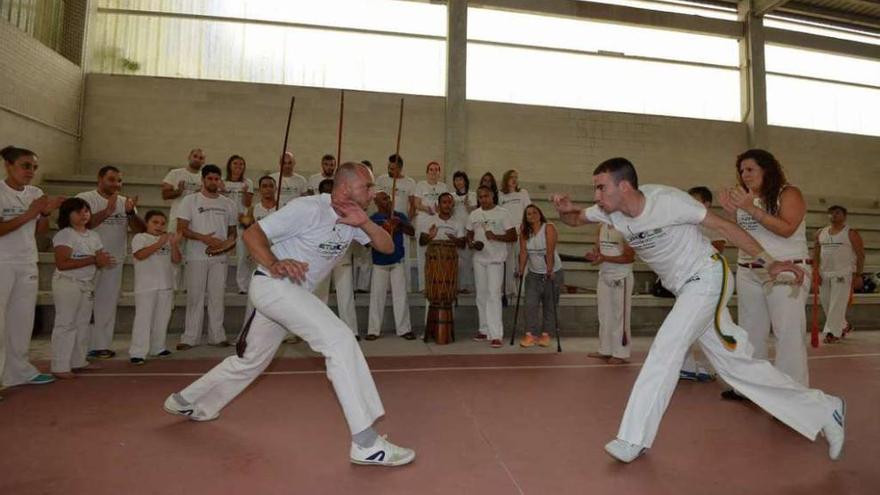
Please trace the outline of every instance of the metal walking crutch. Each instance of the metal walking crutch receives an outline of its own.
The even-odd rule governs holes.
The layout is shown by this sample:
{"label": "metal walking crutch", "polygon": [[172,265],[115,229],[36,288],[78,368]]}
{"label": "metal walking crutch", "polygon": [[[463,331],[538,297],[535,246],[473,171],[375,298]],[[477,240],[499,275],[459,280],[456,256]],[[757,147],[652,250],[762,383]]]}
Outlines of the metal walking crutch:
{"label": "metal walking crutch", "polygon": [[517,285],[517,294],[515,306],[515,312],[514,317],[513,328],[510,343],[511,346],[513,346],[515,341],[517,329],[518,316],[520,304],[521,291],[524,284],[524,274],[521,274],[519,281]]}

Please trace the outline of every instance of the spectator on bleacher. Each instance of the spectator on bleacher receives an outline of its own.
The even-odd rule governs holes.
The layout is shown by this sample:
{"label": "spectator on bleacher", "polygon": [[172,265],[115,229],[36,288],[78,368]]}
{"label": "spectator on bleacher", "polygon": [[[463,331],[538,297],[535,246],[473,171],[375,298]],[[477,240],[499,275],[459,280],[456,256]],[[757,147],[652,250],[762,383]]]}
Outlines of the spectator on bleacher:
{"label": "spectator on bleacher", "polygon": [[320,190],[320,184],[325,180],[332,180],[335,174],[336,166],[337,166],[336,159],[332,154],[324,154],[321,160],[321,171],[310,176],[308,181],[309,183],[309,194],[321,194]]}
{"label": "spectator on bleacher", "polygon": [[[680,372],[679,378],[683,380],[702,382],[709,382],[714,381],[715,376],[709,369],[709,365],[699,360],[696,354],[696,344],[693,344],[686,356]],[[726,244],[726,240],[723,235],[700,224],[699,228],[704,237],[710,241],[713,247],[719,254],[723,255]],[[713,196],[711,190],[704,186],[697,186],[688,190],[688,194],[703,205],[708,211],[712,208]]]}
{"label": "spectator on bleacher", "polygon": [[[558,232],[554,224],[548,222],[542,211],[535,205],[529,205],[525,209],[519,230],[518,250],[518,262],[515,279],[525,277],[524,283],[525,311],[527,332],[520,341],[520,346],[525,347],[539,346],[546,347],[550,344],[550,332],[558,329],[557,308],[561,288],[564,283],[564,273],[560,256],[557,250]],[[542,309],[543,317],[539,319],[539,305]]]}
{"label": "spectator on bleacher", "polygon": [[130,362],[136,365],[143,364],[148,354],[152,356],[165,357],[172,353],[166,348],[166,334],[174,304],[174,297],[172,279],[173,273],[172,266],[181,262],[182,258],[180,247],[181,233],[166,232],[167,217],[159,210],[150,210],[145,217],[147,231],[134,236],[131,243],[135,277],[134,283],[135,313],[129,350]]}
{"label": "spectator on bleacher", "polygon": [[113,166],[104,166],[98,171],[97,189],[78,194],[77,197],[87,202],[92,213],[87,227],[98,233],[105,250],[118,262],[111,268],[106,268],[98,272],[95,278],[94,301],[94,323],[91,328],[88,357],[95,359],[108,359],[116,355],[111,346],[115,330],[117,308],[121,287],[124,262],[127,250],[129,228],[134,233],[139,233],[145,230],[144,220],[137,215],[138,196],[128,198],[119,194],[123,183],[121,171]]}
{"label": "spectator on bleacher", "polygon": [[0,151],[5,165],[6,177],[0,185],[0,388],[25,384],[45,384],[54,381],[53,375],[40,373],[29,361],[28,354],[33,329],[38,291],[38,251],[34,234],[46,232],[49,227],[48,215],[59,206],[63,198],[48,198],[39,188],[30,185],[38,166],[38,157],[33,151],[8,145]]}
{"label": "spectator on bleacher", "polygon": [[[479,186],[481,187],[484,186],[489,188],[492,194],[493,203],[498,206],[499,202],[499,191],[496,180],[494,176],[491,172],[486,172],[481,178]],[[479,208],[479,200],[477,205]]]}
{"label": "spectator on bleacher", "polygon": [[412,331],[405,274],[405,257],[404,234],[414,237],[414,230],[407,216],[401,212],[392,210],[389,191],[381,190],[375,194],[374,201],[379,210],[369,218],[375,223],[383,227],[392,237],[395,249],[392,254],[384,254],[374,249],[372,254],[373,264],[370,297],[368,332],[365,340],[374,340],[379,337],[384,317],[385,303],[389,282],[391,286],[393,310],[397,335],[408,340],[414,340],[415,336]]}
{"label": "spectator on bleacher", "polygon": [[89,321],[93,311],[95,280],[98,269],[112,268],[117,262],[104,248],[99,233],[88,229],[91,213],[89,204],[81,198],[70,198],[61,203],[58,222],[59,231],[53,238],[54,253],[56,270],[53,275],[52,287],[55,318],[51,341],[52,355],[51,370],[56,377],[66,379],[75,377],[72,371],[88,367],[87,355],[89,332]]}
{"label": "spectator on bleacher", "polygon": [[491,347],[499,349],[502,345],[503,331],[501,294],[504,271],[504,263],[509,249],[508,245],[517,241],[516,229],[507,211],[495,204],[492,190],[486,186],[480,186],[477,192],[480,208],[471,212],[467,226],[468,247],[476,250],[473,256],[473,266],[476,285],[476,301],[479,319],[479,328],[474,338],[477,341],[490,341]]}
{"label": "spectator on bleacher", "polygon": [[[471,212],[478,207],[476,196],[476,192],[470,190],[470,183],[469,178],[464,171],[456,171],[453,175],[453,185],[455,206],[453,216],[465,226]],[[459,292],[466,293],[472,291],[474,287],[472,260],[473,251],[466,247],[459,251]]]}
{"label": "spectator on bleacher", "polygon": [[847,208],[837,205],[827,208],[830,224],[819,231],[816,236],[813,269],[818,270],[819,276],[821,303],[827,316],[823,331],[825,344],[836,343],[852,329],[846,318],[846,313],[853,291],[862,288],[862,279],[861,274],[864,269],[864,244],[860,234],[854,229],[847,225]]}
{"label": "spectator on bleacher", "polygon": [[208,340],[211,344],[224,347],[229,345],[223,325],[224,315],[224,299],[227,276],[227,257],[223,254],[212,256],[206,254],[206,247],[216,248],[235,239],[238,221],[238,210],[231,200],[219,194],[219,188],[222,180],[221,171],[216,165],[205,165],[201,171],[203,186],[198,193],[187,196],[181,204],[178,220],[178,230],[187,240],[185,273],[187,296],[187,303],[185,329],[177,350],[187,350],[198,344],[202,331],[205,308],[205,299],[207,294],[208,328]]}
{"label": "spectator on bleacher", "polygon": [[[736,160],[737,186],[722,192],[720,203],[726,211],[736,215],[736,223],[759,242],[771,256],[781,261],[790,261],[810,272],[810,259],[806,237],[806,204],[799,188],[789,184],[781,165],[770,152],[759,149],[751,149],[739,155]],[[768,359],[768,339],[771,327],[776,338],[774,363],[777,368],[804,386],[809,384],[805,338],[806,322],[805,304],[810,291],[811,277],[806,277],[801,284],[795,284],[792,278],[785,276],[770,281],[766,270],[756,259],[740,248],[736,278],[736,289],[738,296],[738,324],[748,331],[755,359]],[[740,398],[734,390],[726,390],[723,397],[734,400]]]}
{"label": "spectator on bleacher", "polygon": [[[512,169],[505,172],[502,177],[501,191],[498,196],[498,205],[507,210],[511,218],[511,224],[519,226],[523,221],[523,214],[526,207],[532,203],[528,191],[519,187],[517,170]],[[503,293],[515,297],[517,285],[514,275],[518,265],[519,257],[519,250],[516,244],[511,244],[505,266],[505,276],[503,284]]]}
{"label": "spectator on bleacher", "polygon": [[[250,207],[253,200],[253,182],[246,177],[246,162],[244,158],[238,155],[231,155],[227,161],[226,168],[226,178],[221,184],[220,192],[234,203],[238,210],[239,221]],[[247,293],[251,275],[251,271],[247,259],[247,252],[241,239],[241,234],[244,229],[239,225],[236,247],[236,280],[240,295]]]}
{"label": "spectator on bleacher", "polygon": [[[436,214],[438,199],[441,194],[449,192],[448,185],[440,181],[442,170],[441,165],[435,161],[430,161],[426,167],[427,179],[417,183],[413,199],[415,217],[412,221],[417,230],[423,222]],[[417,291],[422,292],[425,286],[424,273],[425,247],[420,244],[416,247],[417,259],[417,266],[418,280]]]}
{"label": "spectator on bleacher", "polygon": [[634,280],[633,271],[634,251],[627,243],[621,232],[606,224],[600,224],[593,251],[587,254],[586,259],[599,267],[597,286],[597,310],[599,322],[599,351],[588,353],[589,357],[604,359],[610,364],[625,364],[631,355],[631,309]]}
{"label": "spectator on bleacher", "polygon": [[[172,200],[169,215],[168,232],[177,232],[177,220],[181,202],[186,196],[201,190],[201,178],[200,171],[205,162],[205,152],[199,148],[194,148],[189,152],[187,166],[169,171],[161,184],[163,200]],[[175,265],[173,280],[175,291],[181,286],[181,269],[180,265]],[[185,249],[186,240],[184,239],[180,249]]]}
{"label": "spectator on bleacher", "polygon": [[280,203],[278,207],[280,209],[290,201],[308,193],[308,182],[302,175],[295,173],[296,160],[292,152],[286,151],[281,157],[282,173],[283,177],[279,177],[279,172],[272,173],[271,176],[276,182],[276,187],[280,187]]}

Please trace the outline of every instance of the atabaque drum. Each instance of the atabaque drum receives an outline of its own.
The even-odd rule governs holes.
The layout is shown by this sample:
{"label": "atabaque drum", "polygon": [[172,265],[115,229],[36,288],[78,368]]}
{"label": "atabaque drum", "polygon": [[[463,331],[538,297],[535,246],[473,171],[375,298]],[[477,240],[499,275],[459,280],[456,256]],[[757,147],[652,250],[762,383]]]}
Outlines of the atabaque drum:
{"label": "atabaque drum", "polygon": [[458,253],[457,246],[452,241],[435,241],[428,245],[425,255],[425,295],[429,302],[425,340],[431,337],[439,344],[447,344],[450,340],[454,340],[454,326],[452,314],[452,305],[457,296],[458,288]]}

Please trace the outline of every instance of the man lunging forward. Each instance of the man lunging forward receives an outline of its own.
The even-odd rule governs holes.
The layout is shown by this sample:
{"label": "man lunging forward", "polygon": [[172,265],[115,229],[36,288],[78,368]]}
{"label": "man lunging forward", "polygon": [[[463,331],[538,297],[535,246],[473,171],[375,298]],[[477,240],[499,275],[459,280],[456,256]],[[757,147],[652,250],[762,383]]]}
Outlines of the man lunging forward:
{"label": "man lunging forward", "polygon": [[566,195],[553,195],[552,200],[563,221],[572,226],[603,222],[620,231],[637,254],[659,275],[664,286],[676,294],[676,302],[658,331],[632,390],[617,437],[605,446],[606,452],[621,462],[631,462],[651,447],[663,415],[677,384],[680,367],[691,344],[698,340],[704,353],[725,381],[775,417],[811,440],[821,431],[829,442],[829,455],[834,461],[841,455],[844,439],[845,404],[842,399],[802,385],[773,367],[769,362],[752,358],[752,350],[746,331],[734,324],[726,307],[733,290],[732,280],[725,259],[717,254],[699,229],[700,225],[719,232],[735,245],[762,261],[770,277],[793,276],[799,281],[805,276],[803,270],[792,263],[773,260],[755,240],[735,224],[713,214],[683,191],[662,185],[639,186],[635,167],[626,158],[613,158],[602,163],[593,172],[596,205],[581,211]]}
{"label": "man lunging forward", "polygon": [[398,466],[410,463],[415,457],[414,451],[394,445],[372,429],[373,422],[385,413],[365,359],[352,332],[335,314],[312,293],[315,285],[329,274],[353,240],[387,254],[394,252],[393,241],[387,232],[369,220],[364,210],[373,198],[373,176],[369,169],[358,163],[349,162],[339,167],[331,194],[302,197],[292,200],[282,209],[265,217],[246,231],[242,237],[258,267],[251,281],[249,297],[255,309],[244,357],[231,356],[181,392],[170,395],[164,405],[166,411],[200,421],[217,419],[220,410],[247,387],[269,364],[283,339],[291,332],[305,340],[311,348],[325,356],[328,377],[331,381],[352,434],[350,461],[357,464]]}

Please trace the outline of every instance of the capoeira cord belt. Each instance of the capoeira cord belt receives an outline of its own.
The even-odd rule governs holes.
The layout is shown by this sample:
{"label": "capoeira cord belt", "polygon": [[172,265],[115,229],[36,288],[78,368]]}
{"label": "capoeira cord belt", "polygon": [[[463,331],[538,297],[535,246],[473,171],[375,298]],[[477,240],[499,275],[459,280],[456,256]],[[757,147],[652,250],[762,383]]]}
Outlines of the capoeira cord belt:
{"label": "capoeira cord belt", "polygon": [[712,254],[712,260],[721,261],[723,268],[722,281],[722,285],[718,300],[714,314],[714,328],[716,333],[721,340],[725,348],[731,351],[736,350],[737,342],[733,336],[724,334],[721,329],[721,319],[722,313],[727,304],[729,298],[726,296],[729,282],[729,268],[728,263],[725,257],[719,254]]}

